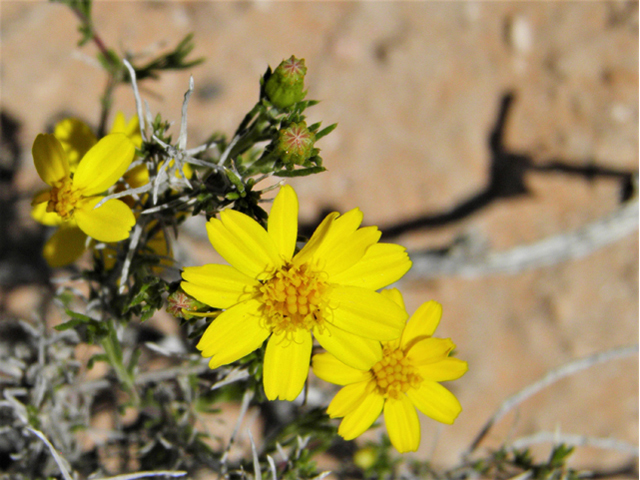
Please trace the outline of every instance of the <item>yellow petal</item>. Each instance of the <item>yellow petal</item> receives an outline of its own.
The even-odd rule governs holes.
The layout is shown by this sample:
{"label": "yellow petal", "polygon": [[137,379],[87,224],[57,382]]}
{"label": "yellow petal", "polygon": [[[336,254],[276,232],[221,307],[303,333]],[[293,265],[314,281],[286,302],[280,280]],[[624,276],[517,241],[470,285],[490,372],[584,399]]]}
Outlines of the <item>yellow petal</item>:
{"label": "yellow petal", "polygon": [[338,391],[329,405],[327,409],[327,414],[332,418],[343,417],[355,409],[372,390],[369,385],[369,381],[364,381],[347,385]]}
{"label": "yellow petal", "polygon": [[149,172],[146,165],[143,163],[126,172],[123,176],[124,180],[128,183],[131,188],[137,188],[146,185],[149,181]]}
{"label": "yellow petal", "polygon": [[117,199],[111,199],[98,208],[94,210],[95,205],[104,197],[92,197],[84,201],[74,212],[74,216],[79,228],[89,236],[101,242],[115,242],[123,240],[129,237],[129,233],[131,229],[136,222],[135,218],[129,206]]}
{"label": "yellow petal", "polygon": [[47,190],[36,195],[32,202],[31,217],[38,222],[44,225],[51,226],[60,226],[63,222],[62,217],[55,212],[47,212],[47,208],[50,190]]}
{"label": "yellow petal", "polygon": [[70,175],[69,164],[65,153],[62,146],[55,136],[50,134],[39,134],[35,140],[32,149],[32,153],[36,169],[41,179],[50,186],[55,186],[58,181]]}
{"label": "yellow petal", "polygon": [[280,256],[289,262],[293,256],[297,240],[298,226],[298,199],[296,193],[292,187],[288,185],[284,185],[280,190],[275,199],[268,220],[268,232],[274,243]]}
{"label": "yellow petal", "polygon": [[118,111],[115,116],[110,133],[126,133],[126,119],[122,111]]}
{"label": "yellow petal", "polygon": [[287,334],[272,335],[267,344],[264,361],[263,372],[263,380],[266,397],[270,400],[278,399],[292,401],[296,399],[302,390],[308,374],[312,345],[312,338],[310,332],[299,328],[293,334],[293,338],[287,338]]}
{"label": "yellow petal", "polygon": [[460,403],[454,395],[444,387],[438,383],[429,381],[423,381],[420,385],[418,389],[408,389],[407,395],[413,404],[424,414],[440,422],[448,424],[452,424],[462,410]]}
{"label": "yellow petal", "polygon": [[136,148],[140,148],[142,141],[140,133],[138,117],[135,115],[127,122],[124,114],[120,110],[116,114],[112,127],[109,133],[124,133],[132,142]]}
{"label": "yellow petal", "polygon": [[385,422],[390,439],[393,445],[399,453],[404,453],[418,450],[420,442],[420,425],[416,410],[409,399],[405,395],[401,395],[399,399],[388,399],[384,408],[384,414]]}
{"label": "yellow petal", "polygon": [[352,383],[341,388],[333,399],[327,408],[327,415],[333,418],[343,417],[354,410],[364,399],[368,395],[373,391],[370,381]]}
{"label": "yellow petal", "polygon": [[300,266],[302,263],[311,262],[315,253],[320,245],[322,244],[329,234],[335,221],[340,215],[336,212],[332,212],[324,218],[318,227],[317,227],[309,240],[293,259],[293,263]]}
{"label": "yellow petal", "polygon": [[314,328],[314,335],[322,347],[329,352],[337,357],[340,361],[349,366],[363,371],[367,371],[376,363],[382,359],[382,349],[379,341],[361,337],[362,336],[347,332],[333,325],[327,325],[322,331],[318,328]]}
{"label": "yellow petal", "polygon": [[251,300],[236,305],[220,314],[208,327],[196,347],[201,353],[203,357],[212,357],[208,365],[213,369],[238,360],[260,347],[270,332],[260,326],[259,304],[255,301]]}
{"label": "yellow petal", "polygon": [[257,222],[246,215],[232,210],[228,210],[221,213],[221,221],[212,217],[206,225],[209,240],[217,252],[230,264],[245,274],[255,278],[276,266],[280,266],[282,261],[278,256],[275,245],[267,233]]}
{"label": "yellow petal", "polygon": [[241,301],[243,294],[250,292],[257,286],[259,282],[228,265],[209,264],[199,267],[185,267],[182,276],[184,280],[181,284],[182,289],[188,294],[211,307],[224,309],[229,308]]}
{"label": "yellow petal", "polygon": [[334,246],[322,254],[318,253],[317,258],[321,258],[324,265],[323,269],[329,276],[333,283],[333,276],[345,271],[358,263],[363,257],[368,249],[379,240],[381,233],[376,227],[364,227],[338,241]]}
{"label": "yellow petal", "polygon": [[54,131],[54,135],[60,142],[67,156],[70,166],[71,171],[75,171],[79,162],[82,158],[97,141],[96,137],[87,124],[76,118],[66,118],[56,124]]}
{"label": "yellow petal", "polygon": [[410,343],[411,345],[407,351],[407,356],[414,365],[423,365],[439,361],[445,359],[455,347],[455,345],[448,337],[447,339],[428,337],[421,337],[418,341]]}
{"label": "yellow petal", "polygon": [[455,380],[459,378],[467,372],[468,368],[467,362],[452,357],[448,357],[443,360],[418,367],[418,372],[423,379],[438,382]]}
{"label": "yellow petal", "polygon": [[409,315],[393,301],[378,293],[363,288],[347,286],[333,286],[330,292],[331,318],[330,323],[348,332],[375,340],[391,340],[400,336],[406,320]]}
{"label": "yellow petal", "polygon": [[344,417],[339,427],[338,432],[345,440],[350,440],[355,438],[363,433],[376,421],[383,409],[385,402],[383,397],[374,392],[364,396],[356,407]]}
{"label": "yellow petal", "polygon": [[337,218],[334,213],[328,216],[328,221],[321,224],[308,243],[296,256],[295,260],[296,264],[307,262],[319,262],[323,269],[330,277],[346,270],[360,261],[369,247],[377,242],[380,237],[380,231],[375,227],[358,228],[362,220],[362,211],[354,209]]}
{"label": "yellow petal", "polygon": [[[190,164],[185,162],[182,168],[182,172],[183,176],[187,179],[191,179],[193,175],[194,170]],[[176,174],[178,173],[177,171]]]}
{"label": "yellow petal", "polygon": [[135,155],[135,148],[131,141],[123,134],[108,134],[89,150],[79,163],[74,178],[74,187],[82,191],[83,196],[88,197],[104,192],[118,181],[127,170]]}
{"label": "yellow petal", "polygon": [[68,265],[74,262],[81,256],[85,249],[85,244],[87,236],[76,226],[62,225],[45,244],[43,250],[43,256],[47,262],[51,267],[60,267]]}
{"label": "yellow petal", "polygon": [[383,295],[393,301],[403,309],[406,310],[404,300],[401,292],[396,288],[392,288],[388,289],[385,289],[379,292]]}
{"label": "yellow petal", "polygon": [[378,243],[370,246],[360,261],[355,264],[346,270],[332,276],[331,281],[338,284],[346,285],[350,285],[377,290],[393,283],[401,278],[411,268],[411,263],[404,247],[394,244]]}
{"label": "yellow petal", "polygon": [[433,335],[439,323],[442,316],[442,307],[438,302],[430,301],[422,304],[410,318],[402,334],[401,345],[406,346],[422,337],[428,337]]}
{"label": "yellow petal", "polygon": [[346,385],[358,382],[366,381],[368,378],[367,372],[362,370],[356,369],[348,366],[329,353],[321,353],[313,356],[312,361],[312,366],[314,374],[322,380],[339,385]]}

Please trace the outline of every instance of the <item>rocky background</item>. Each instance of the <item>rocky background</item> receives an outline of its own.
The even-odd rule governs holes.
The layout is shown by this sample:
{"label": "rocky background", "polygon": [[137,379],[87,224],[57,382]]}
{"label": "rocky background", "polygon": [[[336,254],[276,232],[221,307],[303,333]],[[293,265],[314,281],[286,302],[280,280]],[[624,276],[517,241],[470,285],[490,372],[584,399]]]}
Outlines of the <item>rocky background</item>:
{"label": "rocky background", "polygon": [[[319,142],[328,172],[292,181],[300,196],[302,221],[311,229],[328,210],[363,209],[366,224],[379,225],[388,238],[414,251],[437,250],[480,254],[505,250],[578,229],[615,211],[630,194],[638,162],[638,2],[306,2],[97,2],[94,6],[95,27],[107,44],[122,52],[158,52],[173,46],[189,32],[195,33],[194,57],[205,56],[207,62],[189,71],[165,74],[159,81],[145,81],[140,92],[152,110],[177,121],[190,74],[196,85],[189,109],[189,147],[197,146],[215,130],[230,134],[257,99],[259,75],[293,54],[306,60],[308,97],[322,102],[308,111],[311,122],[339,123],[337,130]],[[457,356],[469,362],[469,374],[450,385],[465,409],[454,425],[442,427],[423,417],[423,440],[418,456],[440,466],[452,465],[504,399],[567,361],[638,340],[638,235],[636,231],[586,257],[510,274],[409,276],[399,284],[410,312],[430,298],[443,303],[444,317],[437,334],[451,337],[457,345]],[[67,7],[55,4],[3,0],[0,4],[1,31],[2,183],[0,190],[0,321],[15,318],[33,319],[39,293],[50,274],[37,255],[47,233],[28,218],[30,195],[41,186],[30,157],[33,139],[65,115],[78,116],[96,127],[105,76],[95,62],[95,45],[78,48],[77,21]],[[591,368],[551,385],[501,420],[482,445],[496,448],[503,441],[544,431],[612,438],[638,445],[638,358],[634,356]],[[580,446],[569,465],[607,472],[637,472],[634,459],[627,454]],[[186,266],[209,261],[214,253],[202,236],[204,221],[189,223],[178,249]],[[115,109],[132,116],[135,110],[131,88],[118,88]],[[175,332],[175,321],[160,315],[155,321],[159,328]],[[541,444],[536,451],[546,456],[550,444]]]}

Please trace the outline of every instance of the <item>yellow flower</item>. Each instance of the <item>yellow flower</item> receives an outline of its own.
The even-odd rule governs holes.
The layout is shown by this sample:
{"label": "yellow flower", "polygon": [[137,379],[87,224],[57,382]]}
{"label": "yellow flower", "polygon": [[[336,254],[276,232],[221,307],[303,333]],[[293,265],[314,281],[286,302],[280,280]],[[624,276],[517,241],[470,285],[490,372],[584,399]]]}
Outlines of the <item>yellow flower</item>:
{"label": "yellow flower", "polygon": [[99,195],[115,184],[128,168],[135,154],[134,146],[124,134],[111,134],[106,136],[90,148],[79,163],[73,176],[67,156],[59,140],[52,134],[40,134],[35,139],[32,151],[37,172],[43,181],[52,188],[37,195],[33,201],[32,217],[43,224],[60,227],[44,247],[43,254],[51,266],[61,266],[72,262],[82,253],[87,235],[101,242],[115,242],[128,238],[130,229],[135,223],[135,218],[130,208],[120,200],[111,199],[98,208],[94,208],[104,197]]}
{"label": "yellow flower", "polygon": [[89,150],[92,147],[97,143],[97,139],[89,126],[82,121],[76,118],[65,118],[55,125],[53,134],[60,142],[66,154],[70,169],[73,174],[77,167],[79,162]]}
{"label": "yellow flower", "polygon": [[399,279],[410,267],[411,263],[403,247],[390,244],[378,244],[380,233],[376,227],[359,228],[363,214],[356,208],[341,216],[335,212],[327,216],[304,247],[294,256],[297,237],[298,198],[292,187],[284,185],[275,198],[266,230],[245,214],[232,210],[221,211],[220,219],[211,219],[206,225],[210,243],[231,266],[214,264],[185,268],[181,286],[186,293],[209,306],[224,310],[208,327],[197,346],[204,357],[211,357],[209,366],[213,368],[236,361],[258,348],[269,337],[264,358],[263,379],[266,396],[270,399],[293,400],[300,394],[308,374],[312,345],[312,334],[322,346],[344,362],[356,368],[363,368],[383,357],[379,340],[390,340],[398,336],[407,317],[406,312],[394,302],[375,291]]}
{"label": "yellow flower", "polygon": [[116,114],[112,127],[109,133],[124,133],[133,143],[136,148],[140,148],[142,145],[142,138],[140,132],[140,126],[138,117],[135,115],[127,122],[123,113],[119,111]]}
{"label": "yellow flower", "polygon": [[[420,427],[416,408],[426,415],[442,423],[452,424],[461,411],[461,407],[456,397],[437,382],[459,379],[468,369],[467,362],[448,356],[455,346],[451,340],[432,337],[442,316],[442,307],[436,302],[430,301],[419,307],[409,320],[399,338],[389,342],[382,342],[383,356],[381,360],[370,363],[367,368],[359,369],[346,365],[329,352],[313,356],[313,371],[320,379],[343,386],[329,405],[327,412],[332,418],[343,417],[337,432],[348,441],[365,432],[383,412],[388,433],[393,446],[401,453],[417,450],[420,442]],[[404,308],[404,303],[399,290],[393,289],[381,292]]]}

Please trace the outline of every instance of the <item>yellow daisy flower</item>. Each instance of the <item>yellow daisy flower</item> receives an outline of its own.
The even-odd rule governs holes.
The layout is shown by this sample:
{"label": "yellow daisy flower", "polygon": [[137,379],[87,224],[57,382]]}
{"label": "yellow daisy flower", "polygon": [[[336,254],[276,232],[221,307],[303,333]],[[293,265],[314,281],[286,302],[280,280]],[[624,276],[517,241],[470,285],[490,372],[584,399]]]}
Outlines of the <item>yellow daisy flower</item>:
{"label": "yellow daisy flower", "polygon": [[135,223],[135,219],[130,207],[118,199],[111,199],[98,208],[94,208],[104,197],[99,195],[115,184],[128,168],[135,154],[135,149],[131,141],[123,134],[111,134],[106,136],[90,148],[79,163],[74,175],[72,176],[68,158],[59,140],[52,134],[40,134],[35,139],[32,151],[37,172],[43,181],[52,188],[40,193],[33,200],[32,217],[43,224],[60,227],[44,247],[43,254],[51,266],[59,266],[67,264],[76,259],[83,250],[86,235],[103,242],[115,242],[128,238],[130,230]]}
{"label": "yellow daisy flower", "polygon": [[209,239],[215,249],[231,266],[214,264],[184,268],[182,289],[200,302],[224,310],[208,327],[197,346],[204,357],[211,357],[209,365],[212,369],[235,361],[259,348],[268,337],[263,370],[263,382],[266,395],[269,399],[293,400],[300,394],[308,374],[312,345],[312,334],[323,347],[354,368],[365,368],[383,358],[379,340],[389,340],[398,336],[407,317],[406,312],[393,301],[374,291],[397,281],[410,267],[411,263],[403,247],[390,244],[377,244],[381,234],[376,227],[359,228],[363,213],[356,208],[342,215],[334,212],[326,217],[308,242],[295,256],[298,224],[298,198],[292,187],[283,186],[274,201],[266,230],[245,214],[232,210],[221,211],[220,219],[211,219],[206,225]]}
{"label": "yellow daisy flower", "polygon": [[[442,309],[439,303],[431,301],[424,304],[412,315],[398,339],[382,343],[383,357],[378,361],[372,362],[364,369],[346,365],[330,353],[315,354],[312,361],[314,374],[325,381],[343,386],[329,405],[327,412],[332,418],[343,417],[337,432],[348,441],[365,432],[383,412],[388,434],[393,445],[401,453],[417,450],[420,442],[420,426],[416,408],[426,415],[442,423],[452,424],[461,411],[461,406],[456,397],[438,382],[453,380],[461,377],[468,369],[467,362],[448,356],[455,346],[451,340],[432,337],[441,319]],[[381,292],[404,309],[404,303],[399,290],[393,289]]]}
{"label": "yellow daisy flower", "polygon": [[[31,216],[40,223],[50,226],[59,226],[58,230],[43,247],[43,255],[50,267],[61,267],[72,263],[80,257],[85,249],[87,235],[73,222],[61,222],[59,216],[47,212],[48,199],[46,196],[47,192],[41,192],[33,198]],[[65,118],[55,125],[53,134],[60,143],[67,159],[70,173],[74,175],[80,161],[85,155],[98,141],[90,127],[82,121],[76,118]],[[137,149],[142,145],[137,115],[133,117],[127,122],[122,112],[117,112],[110,133],[124,133]],[[148,174],[146,166],[142,165],[124,175],[127,180],[137,174],[139,169],[143,169],[146,181],[143,183],[148,183]]]}

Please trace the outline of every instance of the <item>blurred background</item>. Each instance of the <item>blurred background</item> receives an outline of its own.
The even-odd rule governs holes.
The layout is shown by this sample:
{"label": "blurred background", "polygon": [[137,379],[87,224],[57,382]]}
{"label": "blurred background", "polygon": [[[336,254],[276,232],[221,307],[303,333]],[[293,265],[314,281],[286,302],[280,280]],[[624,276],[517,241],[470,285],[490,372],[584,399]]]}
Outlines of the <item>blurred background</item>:
{"label": "blurred background", "polygon": [[[338,128],[318,143],[328,172],[291,181],[300,196],[302,223],[312,229],[327,211],[360,208],[368,225],[379,225],[389,240],[406,246],[410,252],[473,253],[499,252],[578,229],[618,210],[631,195],[638,166],[638,2],[304,2],[103,2],[94,3],[95,29],[112,49],[150,55],[170,49],[191,31],[196,45],[193,56],[207,58],[203,65],[141,83],[141,94],[153,111],[179,123],[183,95],[193,74],[196,89],[189,106],[189,148],[200,145],[213,131],[231,134],[258,98],[258,80],[266,69],[293,55],[306,59],[308,98],[322,101],[307,112],[310,122],[338,123]],[[440,466],[452,466],[502,401],[551,370],[575,358],[638,341],[638,235],[637,231],[582,258],[508,274],[406,276],[397,286],[403,291],[409,313],[431,298],[443,304],[444,316],[437,334],[455,340],[458,357],[469,362],[469,374],[448,386],[460,399],[464,410],[453,426],[440,426],[424,416],[420,457]],[[33,319],[39,295],[52,274],[38,255],[48,232],[29,219],[30,197],[41,185],[30,154],[34,138],[65,116],[77,116],[96,128],[106,76],[95,61],[96,46],[78,47],[77,20],[65,5],[3,0],[0,4],[2,136],[0,194],[0,321],[17,318]],[[544,431],[612,438],[638,444],[638,358],[634,356],[594,367],[556,383],[530,399],[500,421],[483,442],[482,447],[498,447],[503,441]],[[608,472],[638,472],[629,454],[580,446],[568,464]],[[203,220],[181,234],[178,251],[187,266],[212,260],[214,253],[202,235]],[[128,86],[119,86],[113,111],[135,114],[134,96]],[[172,329],[171,319],[158,319],[159,328]],[[381,429],[370,431],[367,438],[377,438]],[[545,456],[550,444],[536,446]]]}

